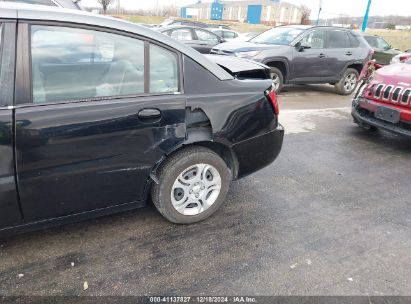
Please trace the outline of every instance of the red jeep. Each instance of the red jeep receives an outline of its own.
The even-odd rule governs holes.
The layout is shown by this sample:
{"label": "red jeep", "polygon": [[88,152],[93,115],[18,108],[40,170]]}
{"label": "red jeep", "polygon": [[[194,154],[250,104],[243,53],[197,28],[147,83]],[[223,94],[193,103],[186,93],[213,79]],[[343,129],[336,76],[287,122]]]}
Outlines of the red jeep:
{"label": "red jeep", "polygon": [[364,81],[359,88],[352,104],[352,115],[356,124],[367,129],[376,129],[374,128],[384,129],[402,135],[411,136],[411,58],[407,61],[382,67],[373,61],[368,62],[365,66],[359,79]]}

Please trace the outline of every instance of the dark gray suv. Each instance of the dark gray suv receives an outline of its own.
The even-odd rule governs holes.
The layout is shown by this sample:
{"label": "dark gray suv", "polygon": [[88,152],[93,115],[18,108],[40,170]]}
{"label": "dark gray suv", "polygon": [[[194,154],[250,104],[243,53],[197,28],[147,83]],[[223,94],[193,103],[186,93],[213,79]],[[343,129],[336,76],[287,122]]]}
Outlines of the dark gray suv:
{"label": "dark gray suv", "polygon": [[218,45],[212,49],[211,54],[228,55],[251,59],[265,64],[271,67],[271,74],[277,91],[280,91],[284,84],[300,84],[329,83],[335,85],[337,92],[343,95],[348,95],[355,91],[358,77],[365,61],[372,57],[372,49],[359,34],[348,29],[333,27],[299,26],[282,26],[271,29],[245,42],[232,41]]}

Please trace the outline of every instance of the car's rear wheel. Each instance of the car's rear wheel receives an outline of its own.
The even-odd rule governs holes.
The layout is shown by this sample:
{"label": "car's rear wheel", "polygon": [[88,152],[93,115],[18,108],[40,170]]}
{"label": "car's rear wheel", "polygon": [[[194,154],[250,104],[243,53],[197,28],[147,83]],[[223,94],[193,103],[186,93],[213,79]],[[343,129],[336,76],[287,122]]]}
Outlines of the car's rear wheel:
{"label": "car's rear wheel", "polygon": [[151,193],[153,202],[157,209],[165,218],[174,223],[187,224],[202,221],[211,215],[221,206],[225,199],[230,183],[230,172],[224,160],[218,155],[209,149],[202,147],[189,147],[178,152],[173,155],[159,168],[158,172],[159,184],[154,184]]}
{"label": "car's rear wheel", "polygon": [[359,74],[357,70],[350,68],[348,68],[339,82],[335,84],[335,87],[338,94],[343,95],[348,95],[352,94],[355,90],[356,89],[359,76]]}
{"label": "car's rear wheel", "polygon": [[276,93],[278,93],[280,92],[283,86],[284,82],[284,77],[282,73],[278,68],[272,67],[270,70],[270,75],[273,82],[274,91],[275,89]]}

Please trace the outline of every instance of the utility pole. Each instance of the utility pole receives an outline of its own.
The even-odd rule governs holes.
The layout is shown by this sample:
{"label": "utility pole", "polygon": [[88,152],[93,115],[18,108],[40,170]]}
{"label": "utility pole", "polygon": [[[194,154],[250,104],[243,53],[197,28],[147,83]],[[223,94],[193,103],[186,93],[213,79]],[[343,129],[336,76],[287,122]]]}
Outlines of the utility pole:
{"label": "utility pole", "polygon": [[122,0],[117,0],[117,15],[120,15],[121,11],[120,13],[121,9],[121,5],[120,1]]}
{"label": "utility pole", "polygon": [[368,0],[368,3],[366,11],[363,22],[362,27],[362,32],[366,32],[365,31],[367,27],[368,22],[369,12],[371,5],[372,0]]}
{"label": "utility pole", "polygon": [[320,0],[319,5],[318,17],[317,18],[316,24],[318,27],[320,20],[320,14],[322,10],[322,2],[324,1]]}

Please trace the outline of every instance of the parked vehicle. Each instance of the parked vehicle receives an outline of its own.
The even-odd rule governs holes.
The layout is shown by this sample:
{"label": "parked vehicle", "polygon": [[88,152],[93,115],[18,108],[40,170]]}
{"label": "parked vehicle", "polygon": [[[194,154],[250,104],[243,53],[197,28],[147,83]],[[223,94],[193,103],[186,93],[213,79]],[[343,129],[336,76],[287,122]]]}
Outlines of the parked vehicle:
{"label": "parked vehicle", "polygon": [[149,195],[162,216],[175,223],[192,223],[205,219],[216,211],[224,201],[231,180],[238,179],[264,167],[274,161],[281,149],[284,131],[278,120],[278,106],[271,80],[263,77],[269,68],[250,61],[244,61],[244,67],[238,71],[239,63],[219,59],[218,65],[189,47],[155,31],[121,20],[88,13],[62,9],[34,9],[32,5],[14,6],[0,4],[1,59],[0,88],[0,233],[27,230],[94,217],[144,206]]}
{"label": "parked vehicle", "polygon": [[162,27],[158,29],[158,31],[171,37],[193,48],[201,53],[205,54],[209,54],[212,48],[218,44],[225,42],[224,38],[208,30],[202,28],[186,26],[174,26],[170,27]]}
{"label": "parked vehicle", "polygon": [[408,50],[405,52],[397,55],[392,58],[390,64],[403,62],[406,61],[411,58],[411,50]]}
{"label": "parked vehicle", "polygon": [[229,26],[225,24],[208,24],[208,26],[211,30],[211,28],[222,29],[231,30],[230,26]]}
{"label": "parked vehicle", "polygon": [[411,58],[407,62],[394,64],[382,67],[374,60],[369,62],[362,73],[364,83],[359,89],[353,101],[352,108],[352,115],[355,123],[364,128],[369,129],[383,129],[394,133],[411,137]]}
{"label": "parked vehicle", "polygon": [[64,8],[72,9],[81,10],[81,6],[79,4],[80,0],[0,0],[0,4],[2,2],[19,3],[32,4],[39,5],[54,6]]}
{"label": "parked vehicle", "polygon": [[223,29],[217,28],[210,28],[209,30],[213,32],[223,38],[224,40],[229,41],[234,39],[238,37],[239,35],[238,33],[232,30]]}
{"label": "parked vehicle", "polygon": [[383,38],[376,35],[370,35],[364,34],[364,38],[368,43],[374,50],[374,55],[373,53],[372,59],[375,59],[377,64],[380,64],[385,65],[390,64],[391,59],[395,56],[400,54],[401,52],[400,50],[392,48],[392,46],[386,41]]}
{"label": "parked vehicle", "polygon": [[251,59],[265,64],[271,67],[271,73],[276,91],[280,91],[284,84],[334,83],[339,94],[348,95],[354,92],[359,74],[365,61],[371,58],[372,50],[363,38],[353,31],[344,28],[307,26],[299,25],[297,26],[282,26],[271,29],[259,35],[247,42],[234,41],[220,44],[213,48],[211,53],[216,54],[234,56]]}
{"label": "parked vehicle", "polygon": [[238,37],[234,39],[236,40],[234,41],[248,41],[260,34],[260,32],[246,32],[244,33],[240,33]]}
{"label": "parked vehicle", "polygon": [[183,19],[168,19],[159,25],[161,27],[180,26],[188,26],[204,28],[209,28],[209,25],[205,23],[201,22]]}

